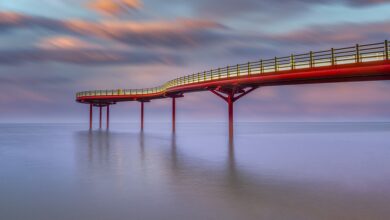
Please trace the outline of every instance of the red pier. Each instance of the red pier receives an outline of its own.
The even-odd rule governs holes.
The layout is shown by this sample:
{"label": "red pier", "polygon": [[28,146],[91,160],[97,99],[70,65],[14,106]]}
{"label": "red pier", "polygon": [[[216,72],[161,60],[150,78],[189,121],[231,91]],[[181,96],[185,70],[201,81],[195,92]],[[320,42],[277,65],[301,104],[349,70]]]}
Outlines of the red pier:
{"label": "red pier", "polygon": [[130,89],[100,90],[80,92],[76,94],[76,101],[80,103],[89,104],[90,118],[89,125],[92,130],[92,121],[93,107],[100,107],[99,122],[99,128],[102,128],[102,107],[106,106],[107,118],[106,126],[109,130],[109,115],[110,105],[127,101],[141,101],[141,130],[144,130],[144,103],[155,99],[172,98],[172,132],[176,131],[176,98],[184,97],[184,93],[204,91],[209,91],[226,101],[228,105],[229,134],[233,134],[234,103],[241,98],[260,87],[301,84],[324,83],[359,81],[390,80],[390,50],[388,40],[380,43],[361,45],[357,44],[351,47],[340,48],[283,57],[279,57],[215,69],[177,78],[157,87],[144,89]]}

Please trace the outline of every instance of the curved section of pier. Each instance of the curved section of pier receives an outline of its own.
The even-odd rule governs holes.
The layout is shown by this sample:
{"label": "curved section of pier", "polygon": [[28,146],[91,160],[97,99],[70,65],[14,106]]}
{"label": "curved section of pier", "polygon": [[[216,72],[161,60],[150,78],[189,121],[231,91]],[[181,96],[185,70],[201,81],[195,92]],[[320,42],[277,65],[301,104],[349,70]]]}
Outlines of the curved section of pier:
{"label": "curved section of pier", "polygon": [[90,128],[92,128],[92,106],[100,107],[100,116],[102,107],[108,107],[119,102],[130,101],[138,101],[142,103],[141,110],[141,128],[143,128],[143,116],[144,102],[148,102],[154,99],[168,98],[172,98],[173,102],[173,130],[175,130],[175,99],[179,97],[183,97],[185,93],[203,91],[209,91],[220,97],[228,103],[229,115],[229,130],[233,130],[233,103],[237,100],[259,87],[284,85],[339,82],[385,80],[390,80],[390,50],[388,40],[378,43],[361,45],[357,44],[351,47],[339,48],[333,48],[329,50],[297,54],[252,62],[219,68],[201,72],[177,78],[157,87],[140,89],[130,89],[98,90],[80,92],[76,94],[76,101],[80,103],[90,104]]}

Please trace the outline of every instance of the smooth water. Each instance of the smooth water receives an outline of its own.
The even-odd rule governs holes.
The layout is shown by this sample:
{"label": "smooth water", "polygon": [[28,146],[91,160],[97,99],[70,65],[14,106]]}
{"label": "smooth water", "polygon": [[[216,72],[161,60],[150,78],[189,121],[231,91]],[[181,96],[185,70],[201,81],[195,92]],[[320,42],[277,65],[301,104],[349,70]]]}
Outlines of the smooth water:
{"label": "smooth water", "polygon": [[202,219],[257,219],[295,220],[338,219],[390,219],[390,123],[237,123],[234,140],[228,141],[226,124],[211,123],[207,124],[179,124],[175,135],[171,134],[169,124],[147,124],[145,132],[139,133],[137,124],[114,124],[109,132],[101,131],[87,132],[86,125],[18,124],[0,125],[0,220],[27,219],[31,220],[60,219],[79,220],[98,219],[136,219],[145,220]]}

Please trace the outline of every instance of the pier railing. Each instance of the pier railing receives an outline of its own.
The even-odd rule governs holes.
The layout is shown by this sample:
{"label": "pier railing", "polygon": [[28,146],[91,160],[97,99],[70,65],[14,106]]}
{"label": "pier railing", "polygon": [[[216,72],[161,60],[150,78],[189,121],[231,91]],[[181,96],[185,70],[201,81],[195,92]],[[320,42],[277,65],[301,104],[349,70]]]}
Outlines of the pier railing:
{"label": "pier railing", "polygon": [[193,74],[174,79],[158,87],[143,89],[123,89],[86,91],[77,93],[76,97],[99,96],[111,96],[157,94],[161,93],[172,87],[223,79],[245,76],[277,73],[283,71],[329,66],[378,61],[389,60],[390,52],[389,43],[387,39],[386,41],[379,43],[361,45],[357,44],[354,46],[342,48],[333,48],[329,50],[305,53],[306,54],[293,54],[289,56],[281,57],[277,57],[270,59],[263,60],[219,68]]}

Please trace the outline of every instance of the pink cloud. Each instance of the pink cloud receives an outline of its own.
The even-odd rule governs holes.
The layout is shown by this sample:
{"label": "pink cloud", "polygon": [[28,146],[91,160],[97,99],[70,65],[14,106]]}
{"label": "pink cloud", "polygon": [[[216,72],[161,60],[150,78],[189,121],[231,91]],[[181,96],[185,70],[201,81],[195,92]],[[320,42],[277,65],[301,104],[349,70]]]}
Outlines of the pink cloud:
{"label": "pink cloud", "polygon": [[101,49],[103,48],[99,45],[88,42],[85,41],[74,37],[66,36],[53,36],[55,37],[50,37],[42,39],[41,41],[37,43],[37,47],[44,49]]}
{"label": "pink cloud", "polygon": [[36,16],[31,16],[15,13],[8,13],[0,12],[0,31],[9,29],[22,28],[26,29],[33,28],[39,28],[46,29],[67,35],[76,34],[90,37],[94,37],[112,40],[118,42],[129,45],[138,46],[150,46],[170,48],[204,46],[213,43],[224,41],[226,37],[217,32],[225,27],[217,22],[199,19],[186,19],[180,18],[172,21],[168,20],[164,21],[146,21],[142,22],[114,20],[106,20],[94,22],[93,21],[71,20],[59,20]]}
{"label": "pink cloud", "polygon": [[95,10],[104,14],[113,15],[115,15],[123,13],[129,10],[139,9],[143,6],[142,5],[141,1],[137,0],[93,0],[89,5],[89,7]]}

